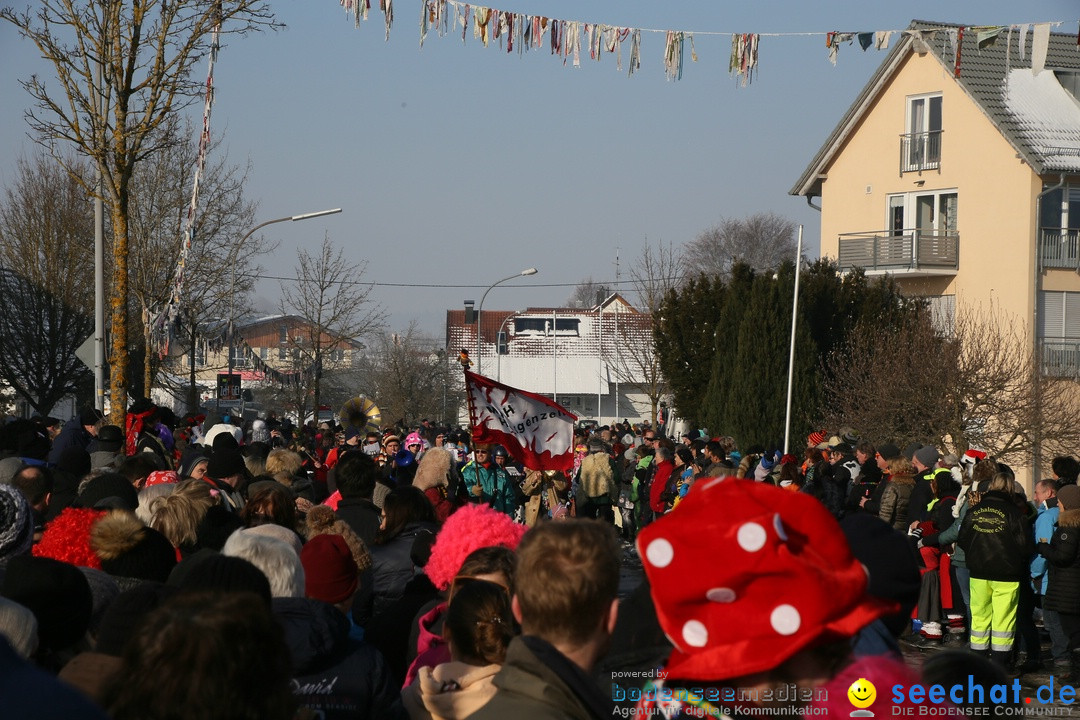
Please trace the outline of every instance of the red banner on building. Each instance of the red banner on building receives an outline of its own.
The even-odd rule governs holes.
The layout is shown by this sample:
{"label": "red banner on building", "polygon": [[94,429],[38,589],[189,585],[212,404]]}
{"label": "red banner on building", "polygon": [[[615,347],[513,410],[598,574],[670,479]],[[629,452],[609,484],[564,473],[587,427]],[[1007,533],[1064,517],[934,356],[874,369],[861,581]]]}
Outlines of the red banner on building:
{"label": "red banner on building", "polygon": [[502,444],[512,457],[527,468],[537,470],[572,470],[574,461],[573,446],[573,430],[576,416],[546,397],[511,387],[465,370],[466,389],[474,441]]}

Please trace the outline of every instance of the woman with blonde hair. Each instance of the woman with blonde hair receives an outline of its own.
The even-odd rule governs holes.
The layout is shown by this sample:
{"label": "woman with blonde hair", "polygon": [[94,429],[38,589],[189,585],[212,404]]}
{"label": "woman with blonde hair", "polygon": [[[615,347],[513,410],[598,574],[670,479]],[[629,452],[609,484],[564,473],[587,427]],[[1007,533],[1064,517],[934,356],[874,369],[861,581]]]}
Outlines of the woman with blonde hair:
{"label": "woman with blonde hair", "polygon": [[220,498],[215,496],[215,490],[208,484],[200,480],[189,479],[176,484],[172,494],[155,499],[150,506],[151,518],[149,526],[160,532],[185,556],[192,553],[198,549],[198,528],[209,509],[220,502]]}
{"label": "woman with blonde hair", "polygon": [[900,457],[887,460],[888,473],[890,477],[882,495],[880,503],[879,517],[895,529],[907,532],[908,524],[908,507],[910,498],[915,485],[914,472],[914,467],[908,459]]}

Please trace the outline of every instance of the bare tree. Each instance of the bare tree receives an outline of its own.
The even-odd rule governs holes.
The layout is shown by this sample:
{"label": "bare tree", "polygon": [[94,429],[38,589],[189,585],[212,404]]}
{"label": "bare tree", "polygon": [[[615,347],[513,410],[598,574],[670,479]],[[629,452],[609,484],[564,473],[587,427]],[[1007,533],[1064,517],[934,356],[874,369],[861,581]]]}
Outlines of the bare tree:
{"label": "bare tree", "polygon": [[463,397],[459,387],[461,374],[455,362],[452,370],[448,363],[442,341],[423,337],[418,329],[416,321],[411,321],[405,332],[382,332],[377,338],[367,359],[368,365],[365,369],[363,388],[368,396],[376,399],[386,421],[399,421],[408,426],[425,417],[444,420],[444,405],[448,407],[447,416],[454,419]]}
{"label": "bare tree", "polygon": [[609,292],[609,288],[603,284],[593,280],[594,279],[590,276],[581,281],[576,287],[568,299],[567,303],[569,307],[593,307],[606,298]]}
{"label": "bare tree", "polygon": [[0,9],[0,18],[14,25],[56,69],[58,89],[51,89],[36,75],[21,83],[35,103],[26,115],[35,138],[96,195],[97,187],[68,163],[63,146],[73,146],[99,170],[112,224],[111,345],[110,387],[112,420],[119,423],[126,409],[128,376],[129,218],[132,179],[136,166],[157,149],[160,125],[203,93],[205,85],[193,77],[195,66],[207,53],[216,27],[224,33],[239,34],[274,24],[267,0],[173,0],[138,0],[130,2],[39,0],[23,13],[8,7]]}
{"label": "bare tree", "polygon": [[610,370],[620,383],[632,387],[647,397],[651,406],[651,422],[655,426],[660,402],[668,392],[668,386],[661,372],[652,330],[653,316],[657,313],[666,294],[682,285],[684,278],[683,265],[671,243],[665,244],[661,242],[654,247],[646,242],[638,258],[629,265],[628,273],[642,311],[616,304],[601,315],[605,338],[611,338],[611,344],[605,341],[602,352]]}
{"label": "bare tree", "polygon": [[756,271],[776,270],[784,261],[794,261],[797,250],[796,223],[771,212],[755,214],[743,219],[728,218],[705,230],[682,248],[687,274],[718,277],[726,281],[730,276],[731,269],[737,261],[746,264]]}
{"label": "bare tree", "polygon": [[[305,250],[299,249],[295,280],[282,284],[281,310],[283,314],[296,316],[300,321],[288,337],[288,350],[299,370],[310,376],[310,391],[316,411],[320,406],[322,373],[336,364],[345,362],[345,345],[355,344],[384,325],[385,311],[372,302],[372,286],[361,283],[367,262],[352,264],[346,260],[340,248],[335,249],[327,234],[317,254],[310,254]],[[306,402],[301,399],[299,416],[302,423],[305,416]]]}
{"label": "bare tree", "polygon": [[651,423],[655,428],[660,401],[669,393],[669,387],[662,373],[653,335],[653,316],[614,303],[609,310],[601,315],[603,326],[604,342],[602,352],[612,375],[621,384],[631,387],[648,398],[651,410]]}
{"label": "bare tree", "polygon": [[93,333],[92,256],[84,251],[87,238],[92,232],[93,212],[81,187],[61,166],[40,155],[32,160],[18,159],[14,183],[6,189],[0,205],[0,339],[0,378],[14,389],[36,411],[46,416],[61,397],[88,393],[93,374],[75,355],[75,350]]}
{"label": "bare tree", "polygon": [[[210,146],[214,161],[207,163],[200,181],[200,208],[195,217],[189,257],[185,269],[186,282],[180,304],[181,346],[192,347],[208,322],[220,328],[222,319],[243,317],[249,309],[247,302],[260,269],[256,260],[275,246],[261,235],[248,238],[242,245],[237,241],[254,223],[256,205],[243,194],[250,167],[230,165],[227,156],[215,154],[216,144]],[[147,395],[157,379],[160,363],[158,355],[152,351],[152,329],[150,321],[167,302],[172,290],[172,278],[183,237],[181,231],[189,203],[198,147],[192,140],[197,135],[189,128],[171,122],[165,129],[174,139],[163,143],[160,151],[139,166],[134,174],[129,226],[131,248],[130,273],[131,293],[143,341],[142,395]],[[187,369],[189,403],[197,403],[193,365]]]}
{"label": "bare tree", "polygon": [[1080,443],[1080,414],[1077,410],[1075,379],[1053,376],[1041,370],[1019,322],[997,307],[960,309],[948,335],[925,313],[896,333],[879,333],[868,327],[854,333],[850,342],[828,358],[824,396],[830,401],[824,420],[826,426],[852,425],[868,436],[904,444],[911,441],[929,442],[958,454],[970,448],[979,448],[1006,462],[1025,462],[1035,453],[1072,453]]}
{"label": "bare tree", "polygon": [[681,286],[685,275],[684,265],[671,243],[665,245],[662,241],[653,247],[646,241],[640,254],[629,266],[628,271],[633,289],[637,296],[639,308],[650,315],[658,310],[666,293]]}

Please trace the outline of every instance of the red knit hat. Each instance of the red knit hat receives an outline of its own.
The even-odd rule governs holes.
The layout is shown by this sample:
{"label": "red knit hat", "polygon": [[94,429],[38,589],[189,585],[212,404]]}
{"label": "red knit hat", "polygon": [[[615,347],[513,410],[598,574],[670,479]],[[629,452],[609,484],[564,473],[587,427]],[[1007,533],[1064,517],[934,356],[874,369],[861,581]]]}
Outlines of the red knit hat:
{"label": "red knit hat", "polygon": [[356,563],[348,546],[341,535],[333,534],[323,534],[311,538],[301,550],[300,558],[305,574],[305,594],[309,597],[332,604],[343,602],[353,595],[357,589],[359,574]]}
{"label": "red knit hat", "polygon": [[707,681],[724,680],[774,668],[795,654],[819,642],[850,637],[868,623],[894,609],[894,605],[867,596],[867,571],[853,556],[839,524],[819,501],[808,495],[786,491],[768,484],[730,478],[719,478],[698,482],[677,509],[641,530],[636,543],[649,581],[660,624],[674,648],[666,666],[672,678]]}

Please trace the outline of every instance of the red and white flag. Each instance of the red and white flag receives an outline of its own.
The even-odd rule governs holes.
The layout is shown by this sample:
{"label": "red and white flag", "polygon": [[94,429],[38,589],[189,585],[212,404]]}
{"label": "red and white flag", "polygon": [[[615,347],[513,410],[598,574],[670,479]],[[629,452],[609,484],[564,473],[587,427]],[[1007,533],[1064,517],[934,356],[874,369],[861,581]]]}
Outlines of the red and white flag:
{"label": "red and white flag", "polygon": [[573,427],[578,417],[546,397],[511,387],[466,370],[464,374],[474,441],[502,444],[514,459],[529,469],[542,470],[571,470],[574,464],[573,441]]}

